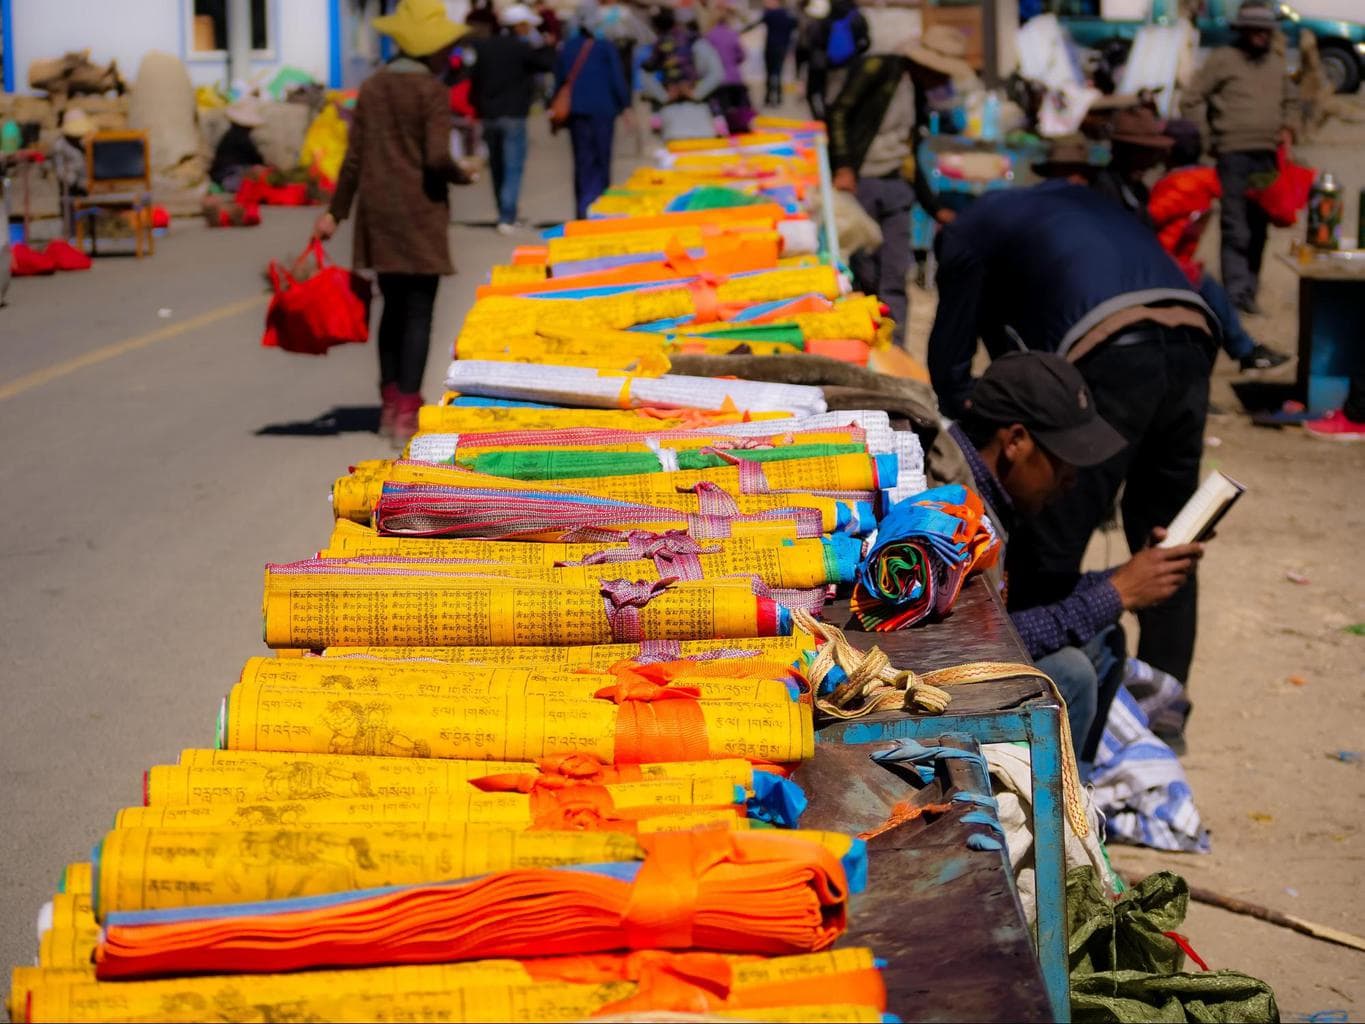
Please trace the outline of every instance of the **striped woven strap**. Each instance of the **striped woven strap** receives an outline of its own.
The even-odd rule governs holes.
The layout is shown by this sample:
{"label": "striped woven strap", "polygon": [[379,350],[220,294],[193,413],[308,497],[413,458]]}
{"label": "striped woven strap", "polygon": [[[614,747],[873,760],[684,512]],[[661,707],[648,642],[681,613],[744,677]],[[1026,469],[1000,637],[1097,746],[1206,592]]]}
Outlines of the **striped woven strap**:
{"label": "striped woven strap", "polygon": [[621,580],[602,581],[600,591],[604,599],[604,607],[613,642],[620,643],[639,643],[643,640],[639,612],[655,597],[664,592],[677,581],[673,578],[666,578],[654,582]]}

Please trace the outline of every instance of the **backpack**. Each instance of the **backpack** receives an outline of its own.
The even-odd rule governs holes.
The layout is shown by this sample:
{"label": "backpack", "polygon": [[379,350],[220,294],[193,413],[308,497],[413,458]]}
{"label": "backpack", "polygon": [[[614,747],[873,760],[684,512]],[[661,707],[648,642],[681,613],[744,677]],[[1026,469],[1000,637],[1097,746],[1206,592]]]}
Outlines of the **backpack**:
{"label": "backpack", "polygon": [[826,47],[826,54],[830,66],[837,68],[846,64],[858,53],[853,22],[857,12],[851,12],[831,22]]}

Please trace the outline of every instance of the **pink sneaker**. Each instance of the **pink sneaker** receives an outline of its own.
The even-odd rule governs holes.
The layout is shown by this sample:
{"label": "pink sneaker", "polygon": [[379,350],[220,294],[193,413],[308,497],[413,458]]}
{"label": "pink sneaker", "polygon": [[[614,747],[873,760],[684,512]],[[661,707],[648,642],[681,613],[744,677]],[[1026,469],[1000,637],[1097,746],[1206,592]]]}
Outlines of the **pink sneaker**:
{"label": "pink sneaker", "polygon": [[1346,442],[1365,441],[1365,422],[1360,422],[1349,419],[1341,410],[1336,410],[1319,419],[1306,421],[1303,425],[1305,430],[1313,437],[1325,440]]}

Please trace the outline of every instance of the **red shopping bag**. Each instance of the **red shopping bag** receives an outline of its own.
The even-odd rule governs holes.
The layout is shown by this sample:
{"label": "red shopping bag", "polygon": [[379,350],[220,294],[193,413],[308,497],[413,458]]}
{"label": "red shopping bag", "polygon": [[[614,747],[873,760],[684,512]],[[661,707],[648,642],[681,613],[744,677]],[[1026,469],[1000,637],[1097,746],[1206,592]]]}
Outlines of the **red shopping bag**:
{"label": "red shopping bag", "polygon": [[1296,222],[1298,211],[1306,207],[1315,175],[1313,169],[1294,163],[1286,146],[1281,145],[1277,152],[1278,172],[1270,183],[1263,188],[1252,188],[1247,190],[1247,196],[1260,205],[1274,225],[1284,227],[1291,226]]}
{"label": "red shopping bag", "polygon": [[304,281],[299,281],[278,261],[270,261],[269,273],[275,293],[268,310],[262,345],[305,354],[325,354],[333,345],[365,342],[368,337],[370,286],[365,278],[330,263],[320,242],[313,240],[300,258],[314,257],[318,273]]}

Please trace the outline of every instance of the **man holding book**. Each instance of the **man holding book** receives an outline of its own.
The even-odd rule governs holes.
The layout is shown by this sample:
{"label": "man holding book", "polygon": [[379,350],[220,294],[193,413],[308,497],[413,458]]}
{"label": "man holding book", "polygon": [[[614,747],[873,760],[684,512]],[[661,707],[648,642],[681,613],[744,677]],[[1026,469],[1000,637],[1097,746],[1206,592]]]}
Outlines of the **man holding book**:
{"label": "man holding book", "polygon": [[[1018,558],[1032,557],[1031,569],[1016,580],[1015,589],[1027,588],[1029,603],[1048,604],[1073,592],[1091,535],[1111,514],[1121,490],[1123,528],[1132,553],[1145,547],[1155,527],[1168,525],[1199,485],[1210,375],[1219,327],[1216,317],[1150,231],[1114,202],[1083,185],[1055,179],[1034,187],[988,193],[943,229],[939,237],[939,303],[928,349],[928,366],[935,391],[948,414],[958,414],[973,393],[972,364],[979,338],[993,357],[1021,349],[1059,353],[1081,373],[1098,412],[1129,442],[1119,453],[1078,472],[1075,486],[1021,529],[1015,539]],[[1138,658],[1187,682],[1198,619],[1194,576],[1171,599],[1141,610]]]}
{"label": "man holding book", "polygon": [[1034,519],[1075,479],[1077,471],[1103,463],[1125,449],[1125,439],[1098,414],[1091,392],[1076,368],[1058,355],[1021,351],[996,359],[977,382],[962,418],[948,430],[963,450],[978,490],[1005,545],[1002,586],[1011,619],[1035,663],[1052,677],[1066,700],[1078,762],[1093,762],[1111,702],[1123,676],[1126,652],[1119,619],[1123,612],[1144,610],[1167,600],[1183,586],[1203,553],[1201,543],[1159,547],[1167,531],[1154,529],[1150,543],[1119,567],[1081,575],[1069,594],[1045,603],[1030,599],[1029,560],[1014,558],[1009,533]]}

